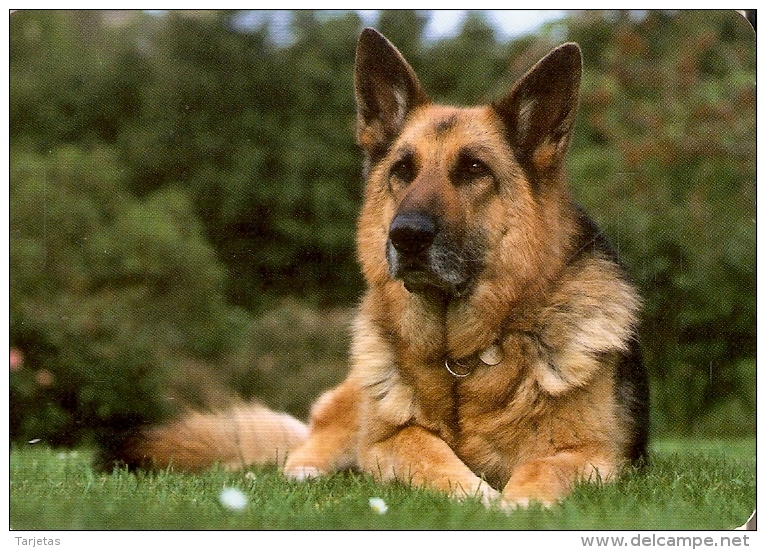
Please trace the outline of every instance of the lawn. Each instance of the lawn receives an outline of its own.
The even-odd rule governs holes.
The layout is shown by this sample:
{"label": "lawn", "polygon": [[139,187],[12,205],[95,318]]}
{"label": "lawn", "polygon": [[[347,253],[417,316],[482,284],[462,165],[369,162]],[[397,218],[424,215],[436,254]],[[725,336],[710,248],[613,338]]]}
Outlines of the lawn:
{"label": "lawn", "polygon": [[[90,466],[91,453],[85,450],[68,451],[33,445],[12,448],[10,458],[10,525],[12,529],[49,530],[131,530],[266,529],[271,530],[448,529],[575,529],[580,530],[635,529],[729,529],[744,524],[756,505],[755,439],[727,441],[693,440],[658,440],[653,446],[650,468],[601,487],[581,485],[562,503],[548,510],[534,507],[509,513],[486,509],[476,501],[456,503],[438,494],[397,484],[378,485],[366,476],[347,472],[304,483],[286,481],[274,468],[238,474],[215,469],[199,476],[168,472],[131,474],[120,470],[107,475],[95,474]],[[222,505],[220,495],[224,488],[238,488],[247,498],[243,509],[231,510]],[[368,501],[375,496],[386,502],[387,512],[377,514]]]}

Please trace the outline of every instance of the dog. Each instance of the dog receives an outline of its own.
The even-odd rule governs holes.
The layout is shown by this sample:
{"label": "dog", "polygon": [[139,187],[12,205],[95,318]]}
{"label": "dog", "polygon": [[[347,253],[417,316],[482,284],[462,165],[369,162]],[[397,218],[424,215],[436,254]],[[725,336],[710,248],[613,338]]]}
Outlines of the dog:
{"label": "dog", "polygon": [[308,425],[257,405],[215,414],[192,413],[169,424],[144,430],[121,450],[119,458],[129,464],[199,470],[217,462],[231,468],[277,461],[289,478],[305,479],[344,469],[358,469],[381,481],[398,481],[507,507],[557,503],[579,482],[613,480],[624,468],[647,459],[649,385],[636,334],[641,299],[600,230],[572,198],[566,175],[566,159],[578,106],[582,63],[579,45],[569,42],[554,49],[517,81],[506,95],[487,105],[465,108],[432,103],[415,72],[392,43],[369,27],[359,35],[355,63],[356,137],[364,154],[365,194],[357,230],[358,257],[367,285],[352,328],[351,367],[346,380],[320,397],[312,408]]}

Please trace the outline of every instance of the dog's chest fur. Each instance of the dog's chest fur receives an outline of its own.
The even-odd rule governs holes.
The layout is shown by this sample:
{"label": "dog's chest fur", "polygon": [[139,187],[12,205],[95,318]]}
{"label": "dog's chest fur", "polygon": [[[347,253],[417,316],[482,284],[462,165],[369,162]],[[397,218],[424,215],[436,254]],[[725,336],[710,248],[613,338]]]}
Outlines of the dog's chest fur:
{"label": "dog's chest fur", "polygon": [[[503,358],[496,366],[475,362],[466,378],[456,378],[444,367],[445,331],[444,312],[420,313],[419,322],[405,318],[367,318],[365,311],[380,311],[380,297],[373,292],[368,297],[357,324],[354,354],[355,369],[365,382],[371,422],[361,430],[377,434],[409,424],[420,425],[442,438],[468,467],[496,487],[502,487],[517,465],[535,456],[550,455],[597,441],[618,457],[626,444],[620,440],[619,414],[615,398],[614,373],[622,344],[626,341],[634,321],[635,295],[625,291],[623,302],[604,309],[601,291],[625,285],[612,262],[595,254],[571,266],[541,302],[517,310],[498,331]],[[575,284],[583,291],[573,300],[569,287]]]}

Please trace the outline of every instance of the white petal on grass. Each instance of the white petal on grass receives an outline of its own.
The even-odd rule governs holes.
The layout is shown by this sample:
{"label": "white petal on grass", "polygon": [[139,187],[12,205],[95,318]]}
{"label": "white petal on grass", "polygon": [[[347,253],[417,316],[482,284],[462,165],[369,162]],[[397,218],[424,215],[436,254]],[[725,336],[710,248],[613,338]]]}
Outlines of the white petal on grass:
{"label": "white petal on grass", "polygon": [[387,512],[388,508],[384,500],[380,498],[376,497],[369,498],[369,505],[372,510],[376,513],[381,515]]}
{"label": "white petal on grass", "polygon": [[234,488],[224,488],[219,495],[219,499],[222,506],[228,510],[237,511],[243,510],[247,505],[248,501],[246,496],[241,490]]}

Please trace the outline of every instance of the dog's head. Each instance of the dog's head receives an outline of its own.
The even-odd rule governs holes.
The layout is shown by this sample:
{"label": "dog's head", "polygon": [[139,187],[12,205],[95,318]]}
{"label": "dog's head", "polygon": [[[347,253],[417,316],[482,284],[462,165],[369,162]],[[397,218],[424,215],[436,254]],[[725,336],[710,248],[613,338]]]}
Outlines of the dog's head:
{"label": "dog's head", "polygon": [[488,105],[462,108],[432,104],[412,68],[387,39],[372,29],[364,29],[359,39],[356,57],[355,84],[357,107],[357,141],[366,154],[367,190],[359,230],[359,253],[365,276],[373,285],[399,280],[408,291],[428,296],[465,297],[476,290],[481,280],[497,279],[499,272],[518,279],[518,283],[539,276],[540,254],[558,254],[562,237],[546,238],[546,232],[564,231],[546,224],[563,216],[549,210],[568,201],[562,171],[577,109],[582,58],[577,44],[569,43],[554,49],[517,82],[506,96]]}

